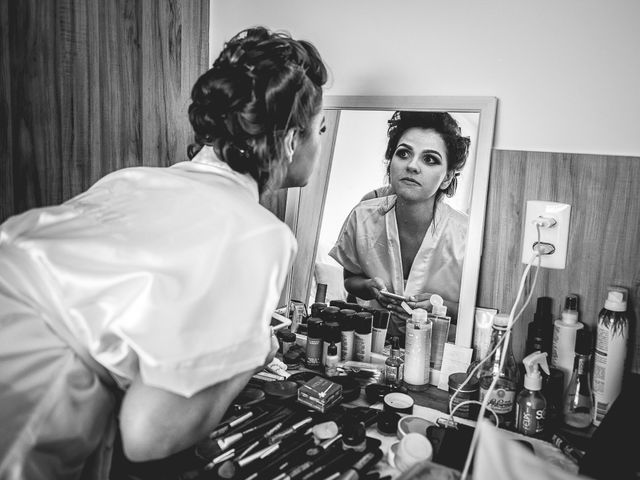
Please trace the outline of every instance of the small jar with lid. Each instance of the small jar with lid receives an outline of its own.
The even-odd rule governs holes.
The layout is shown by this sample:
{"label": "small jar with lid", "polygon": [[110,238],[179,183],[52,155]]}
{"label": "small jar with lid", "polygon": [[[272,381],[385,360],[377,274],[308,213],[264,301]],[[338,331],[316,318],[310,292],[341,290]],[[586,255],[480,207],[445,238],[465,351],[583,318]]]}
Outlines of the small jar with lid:
{"label": "small jar with lid", "polygon": [[[448,381],[449,402],[453,410],[456,406],[464,401],[471,400],[478,401],[479,395],[479,381],[477,377],[473,376],[464,384],[468,376],[467,373],[461,372],[450,374]],[[454,416],[467,419],[476,420],[479,410],[479,405],[476,403],[467,403],[457,408],[454,413]],[[450,401],[453,396],[453,402]],[[456,390],[459,393],[455,394]],[[448,414],[450,412],[448,407]],[[460,388],[463,384],[464,386]]]}

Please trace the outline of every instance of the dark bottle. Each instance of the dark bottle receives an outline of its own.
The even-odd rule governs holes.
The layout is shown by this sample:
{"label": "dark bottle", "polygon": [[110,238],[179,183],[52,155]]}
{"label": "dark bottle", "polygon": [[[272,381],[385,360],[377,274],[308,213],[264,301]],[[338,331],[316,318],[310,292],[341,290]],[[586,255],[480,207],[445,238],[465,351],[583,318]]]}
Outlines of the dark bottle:
{"label": "dark bottle", "polygon": [[[482,364],[479,377],[480,381],[480,402],[489,394],[488,390],[495,376],[499,377],[486,405],[498,416],[498,426],[509,429],[514,427],[516,393],[520,380],[520,371],[514,357],[510,343],[505,345],[503,338],[506,334],[509,317],[507,314],[497,314],[494,318],[493,322],[491,342],[489,352],[495,350],[491,357]],[[499,368],[504,356],[503,368]],[[488,417],[494,417],[489,413]]]}
{"label": "dark bottle", "polygon": [[552,309],[552,299],[549,297],[538,297],[533,320],[528,326],[528,331],[525,352],[525,356],[536,351],[541,351],[546,352],[550,357],[551,353],[553,326]]}
{"label": "dark bottle", "polygon": [[386,384],[398,387],[402,385],[404,376],[403,374],[404,368],[404,363],[400,355],[399,338],[395,336],[391,338],[391,351],[389,356],[385,362],[385,380]]}
{"label": "dark bottle", "polygon": [[305,363],[307,368],[312,369],[320,369],[322,365],[323,341],[323,323],[321,319],[312,317],[308,321],[308,330],[306,348],[306,359]]}
{"label": "dark bottle", "polygon": [[563,421],[565,424],[575,428],[585,428],[591,425],[593,414],[593,406],[590,373],[591,337],[588,331],[583,329],[578,331],[576,337],[574,365],[571,380],[564,396],[563,409]]}
{"label": "dark bottle", "polygon": [[316,290],[315,298],[313,303],[310,308],[310,316],[313,317],[320,318],[320,314],[323,309],[327,307],[326,300],[326,296],[327,284],[318,284]]}

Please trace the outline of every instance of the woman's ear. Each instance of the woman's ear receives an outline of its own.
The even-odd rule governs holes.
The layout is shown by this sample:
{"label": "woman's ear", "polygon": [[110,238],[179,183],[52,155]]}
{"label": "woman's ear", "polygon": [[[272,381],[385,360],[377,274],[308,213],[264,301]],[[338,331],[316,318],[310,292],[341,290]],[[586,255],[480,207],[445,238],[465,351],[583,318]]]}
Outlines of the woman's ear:
{"label": "woman's ear", "polygon": [[455,171],[451,170],[452,171],[448,171],[439,188],[441,190],[445,190],[448,188],[452,181],[455,176]]}
{"label": "woman's ear", "polygon": [[293,155],[297,146],[297,130],[291,127],[286,133],[284,141],[285,154],[288,164],[292,163],[293,159]]}

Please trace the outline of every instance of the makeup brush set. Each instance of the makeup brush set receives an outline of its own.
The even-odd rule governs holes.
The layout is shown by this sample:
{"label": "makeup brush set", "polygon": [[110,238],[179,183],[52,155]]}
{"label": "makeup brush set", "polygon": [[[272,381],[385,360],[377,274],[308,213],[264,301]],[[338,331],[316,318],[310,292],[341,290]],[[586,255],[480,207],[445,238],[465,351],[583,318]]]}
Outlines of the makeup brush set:
{"label": "makeup brush set", "polygon": [[366,436],[366,428],[376,423],[379,410],[363,407],[347,407],[338,405],[326,412],[308,408],[296,402],[281,402],[267,400],[241,409],[231,409],[220,424],[195,447],[195,454],[201,462],[201,466],[182,475],[180,480],[227,479],[318,480],[327,478],[349,480],[380,478],[377,474],[371,471],[383,456],[380,440]]}

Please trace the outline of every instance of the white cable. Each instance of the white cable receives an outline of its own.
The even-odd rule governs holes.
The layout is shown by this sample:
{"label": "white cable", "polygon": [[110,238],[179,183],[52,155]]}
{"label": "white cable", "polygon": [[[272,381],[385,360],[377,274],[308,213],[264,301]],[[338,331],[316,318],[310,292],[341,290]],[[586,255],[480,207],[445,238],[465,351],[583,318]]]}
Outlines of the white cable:
{"label": "white cable", "polygon": [[[483,363],[497,350],[503,342],[505,345],[505,351],[508,346],[513,325],[517,322],[532,297],[535,286],[540,265],[540,253],[536,250],[527,265],[522,275],[518,292],[510,313],[505,335],[501,339],[493,350],[482,359],[452,397],[456,395],[464,386],[479,367]],[[506,355],[502,355],[497,375],[494,375],[491,383],[481,403],[480,411],[477,418],[482,420],[486,411],[488,402],[491,395],[499,378],[499,373],[503,368]],[[521,309],[514,316],[514,312],[522,295],[528,274],[536,257],[538,260],[533,282],[530,288],[530,291]],[[479,426],[476,424],[462,474],[459,480],[466,480],[471,463],[478,440]],[[540,225],[536,225],[538,237],[538,243],[540,240]],[[494,415],[493,409],[489,409]]]}

